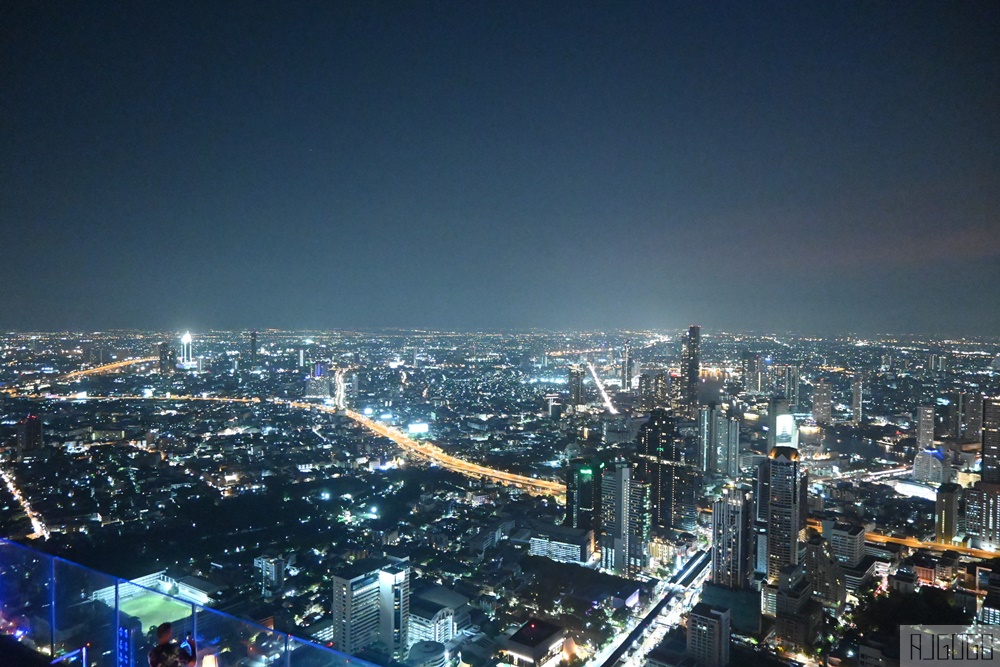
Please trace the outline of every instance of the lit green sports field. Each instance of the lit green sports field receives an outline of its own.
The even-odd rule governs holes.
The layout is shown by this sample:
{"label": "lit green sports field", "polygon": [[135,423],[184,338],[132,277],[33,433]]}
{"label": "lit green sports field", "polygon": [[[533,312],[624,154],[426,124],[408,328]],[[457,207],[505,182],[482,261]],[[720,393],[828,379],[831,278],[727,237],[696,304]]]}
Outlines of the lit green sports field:
{"label": "lit green sports field", "polygon": [[174,600],[150,593],[138,596],[125,601],[120,604],[121,612],[140,619],[143,629],[165,622],[175,622],[188,617],[191,613],[191,606],[180,603]]}

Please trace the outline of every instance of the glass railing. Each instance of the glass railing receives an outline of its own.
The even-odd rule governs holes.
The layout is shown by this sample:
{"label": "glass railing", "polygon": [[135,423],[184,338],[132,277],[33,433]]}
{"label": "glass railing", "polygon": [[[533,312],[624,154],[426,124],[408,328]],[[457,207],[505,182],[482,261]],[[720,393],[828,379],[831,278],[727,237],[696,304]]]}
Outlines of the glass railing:
{"label": "glass railing", "polygon": [[155,627],[163,622],[172,622],[175,638],[185,638],[189,632],[196,640],[200,667],[376,667],[371,663],[163,592],[154,576],[130,582],[0,538],[0,634],[11,636],[58,664],[94,667],[148,667],[148,653],[155,643]]}

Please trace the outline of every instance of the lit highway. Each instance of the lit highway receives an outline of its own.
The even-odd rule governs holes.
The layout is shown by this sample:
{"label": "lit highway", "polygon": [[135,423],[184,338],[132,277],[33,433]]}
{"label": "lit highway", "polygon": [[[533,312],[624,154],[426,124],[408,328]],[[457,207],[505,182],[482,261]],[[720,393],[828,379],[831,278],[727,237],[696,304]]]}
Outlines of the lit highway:
{"label": "lit highway", "polygon": [[591,362],[587,362],[587,365],[600,395],[608,410],[612,414],[618,414],[617,410],[614,406],[609,396],[606,391],[602,382],[598,376],[594,366]]}
{"label": "lit highway", "polygon": [[82,377],[115,371],[127,367],[146,363],[157,362],[159,357],[145,357],[141,358],[129,359],[83,370],[75,371],[60,376],[59,380],[72,380]]}
{"label": "lit highway", "polygon": [[50,535],[49,531],[41,516],[33,510],[27,498],[22,494],[13,477],[7,470],[0,468],[0,477],[2,477],[8,490],[19,504],[31,523],[33,531],[29,538],[33,539],[41,537],[48,539]]}
{"label": "lit highway", "polygon": [[[981,559],[991,559],[999,557],[1000,553],[958,545],[948,545],[935,542],[922,541],[912,537],[900,537],[887,535],[869,530],[866,534],[866,541],[876,543],[887,544],[896,544],[915,549],[921,549],[941,551],[951,551]],[[823,527],[818,519],[809,519],[809,526],[821,532]]]}

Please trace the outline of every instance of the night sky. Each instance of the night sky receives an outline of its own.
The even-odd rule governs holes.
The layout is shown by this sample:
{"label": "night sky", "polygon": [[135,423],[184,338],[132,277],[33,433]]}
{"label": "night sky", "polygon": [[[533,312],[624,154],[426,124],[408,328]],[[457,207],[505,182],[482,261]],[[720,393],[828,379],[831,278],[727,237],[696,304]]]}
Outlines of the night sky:
{"label": "night sky", "polygon": [[0,329],[419,327],[445,329],[704,327],[826,333],[880,332],[1000,335],[1000,2],[654,2],[633,4],[564,2],[43,2],[7,0],[0,10]]}

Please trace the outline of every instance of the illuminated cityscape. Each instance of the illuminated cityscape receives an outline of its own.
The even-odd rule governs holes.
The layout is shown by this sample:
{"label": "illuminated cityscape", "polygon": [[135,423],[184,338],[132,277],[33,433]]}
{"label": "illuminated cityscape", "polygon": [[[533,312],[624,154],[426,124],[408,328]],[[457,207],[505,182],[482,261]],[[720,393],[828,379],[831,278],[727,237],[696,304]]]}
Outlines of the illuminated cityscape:
{"label": "illuminated cityscape", "polygon": [[436,1],[46,3],[10,0],[3,5],[0,159],[0,667],[946,667],[986,656],[985,637],[1000,637],[1000,319],[1000,3],[984,0],[808,3]]}

